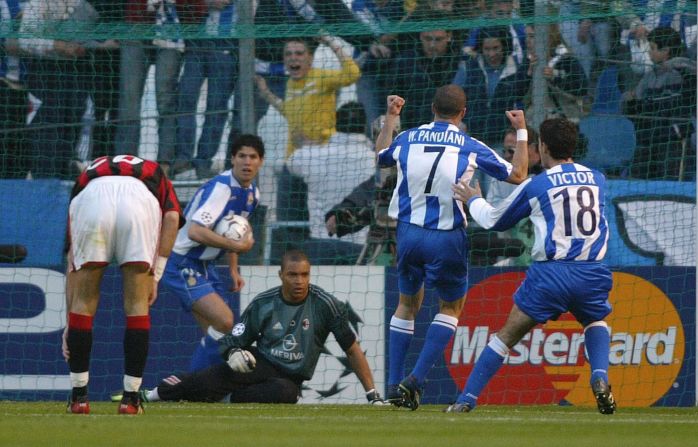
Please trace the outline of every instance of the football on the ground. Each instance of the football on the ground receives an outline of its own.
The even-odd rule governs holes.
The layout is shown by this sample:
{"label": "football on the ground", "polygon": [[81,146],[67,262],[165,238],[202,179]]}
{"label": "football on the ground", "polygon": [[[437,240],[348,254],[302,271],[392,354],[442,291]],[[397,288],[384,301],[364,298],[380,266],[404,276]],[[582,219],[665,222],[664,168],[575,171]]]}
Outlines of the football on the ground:
{"label": "football on the ground", "polygon": [[216,233],[234,241],[240,241],[248,234],[251,228],[249,222],[245,217],[238,215],[227,215],[221,219],[214,229]]}

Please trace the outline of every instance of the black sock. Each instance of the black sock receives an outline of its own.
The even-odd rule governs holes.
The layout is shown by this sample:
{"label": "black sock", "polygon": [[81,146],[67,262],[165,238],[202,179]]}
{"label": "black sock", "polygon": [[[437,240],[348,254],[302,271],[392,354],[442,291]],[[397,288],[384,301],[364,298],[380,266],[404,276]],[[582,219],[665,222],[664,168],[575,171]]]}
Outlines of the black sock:
{"label": "black sock", "polygon": [[67,341],[68,348],[70,352],[70,357],[68,361],[69,367],[71,372],[78,373],[87,372],[89,369],[90,358],[92,343],[92,330],[81,330],[69,328],[68,332]]}
{"label": "black sock", "polygon": [[137,329],[126,329],[124,339],[125,374],[134,377],[142,377],[144,371],[148,353],[149,335],[149,330]]}
{"label": "black sock", "polygon": [[84,387],[74,387],[72,390],[72,401],[74,401],[78,400],[78,398],[87,396],[87,386],[82,386]]}

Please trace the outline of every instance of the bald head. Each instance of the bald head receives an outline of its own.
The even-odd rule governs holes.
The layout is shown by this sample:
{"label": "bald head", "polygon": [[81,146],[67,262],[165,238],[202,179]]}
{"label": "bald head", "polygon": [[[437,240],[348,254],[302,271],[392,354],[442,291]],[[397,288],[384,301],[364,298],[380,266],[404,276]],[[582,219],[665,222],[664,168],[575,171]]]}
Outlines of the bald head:
{"label": "bald head", "polygon": [[466,97],[464,91],[460,86],[453,84],[448,84],[437,89],[433,99],[433,110],[436,115],[443,118],[452,118],[456,117],[465,109],[466,101]]}

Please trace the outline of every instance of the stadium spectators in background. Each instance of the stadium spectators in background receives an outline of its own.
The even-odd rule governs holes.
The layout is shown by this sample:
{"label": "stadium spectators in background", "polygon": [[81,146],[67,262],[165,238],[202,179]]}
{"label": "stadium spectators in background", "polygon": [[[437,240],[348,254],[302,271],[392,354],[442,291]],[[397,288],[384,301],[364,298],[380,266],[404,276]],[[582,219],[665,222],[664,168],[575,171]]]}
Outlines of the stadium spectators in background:
{"label": "stadium spectators in background", "polygon": [[[568,310],[584,328],[584,348],[590,364],[590,383],[599,411],[603,414],[613,414],[617,409],[608,378],[610,342],[609,328],[604,320],[611,312],[608,296],[613,283],[611,271],[602,263],[607,248],[608,228],[604,214],[605,177],[600,173],[573,162],[572,155],[576,147],[577,130],[574,124],[561,118],[545,120],[540,127],[540,156],[545,172],[523,183],[505,200],[493,206],[482,198],[478,185],[470,186],[470,179],[463,179],[454,186],[455,197],[467,206],[474,219],[483,227],[500,231],[511,227],[529,215],[537,229],[532,256],[535,261],[528,270],[526,278],[514,295],[514,304],[505,324],[492,338],[476,362],[464,388],[454,404],[447,408],[447,412],[469,412],[475,408],[478,398],[489,381],[501,367],[510,350],[535,326],[557,318]],[[577,207],[569,208],[571,199],[579,203]],[[569,220],[571,208],[576,215]]]}
{"label": "stadium spectators in background", "polygon": [[[463,307],[468,286],[467,273],[467,258],[468,244],[465,226],[465,213],[454,202],[451,186],[457,179],[464,178],[470,181],[476,167],[501,180],[519,184],[527,178],[528,158],[524,115],[522,111],[507,111],[506,115],[517,129],[517,145],[512,164],[497,156],[493,150],[461,131],[459,126],[466,112],[466,98],[460,86],[451,84],[436,89],[432,105],[434,122],[403,132],[393,140],[393,130],[406,100],[398,96],[388,96],[386,120],[375,144],[380,167],[397,166],[399,175],[390,205],[390,216],[397,219],[397,266],[400,295],[398,306],[390,322],[389,343],[389,369],[387,399],[395,405],[417,410],[427,374],[453,336]],[[436,288],[439,298],[439,309],[425,335],[423,347],[412,372],[404,378],[404,363],[414,331],[415,319],[424,297],[424,286]]]}
{"label": "stadium spectators in background", "polygon": [[301,245],[313,264],[327,265],[340,264],[354,264],[365,242],[368,229],[339,238],[332,238],[325,227],[325,216],[335,204],[339,202],[359,184],[375,175],[375,156],[373,145],[366,135],[366,119],[363,107],[359,102],[350,102],[341,106],[337,111],[336,133],[332,135],[327,144],[302,146],[289,157],[287,164],[290,173],[302,178],[308,189],[307,205],[309,212],[310,238]]}
{"label": "stadium spectators in background", "polygon": [[[587,78],[593,82],[596,78],[595,74],[609,56],[612,45],[612,23],[608,17],[586,18],[590,14],[611,14],[613,1],[582,0],[561,1],[559,10],[560,30],[563,40],[577,58]],[[580,15],[584,18],[578,20]]]}
{"label": "stadium spectators in background", "polygon": [[191,312],[204,333],[192,357],[189,370],[195,371],[220,362],[217,352],[219,339],[232,330],[234,317],[228,302],[228,294],[215,269],[215,260],[225,254],[232,282],[229,292],[239,292],[245,283],[238,270],[238,253],[248,252],[255,242],[252,231],[240,241],[233,241],[215,232],[215,228],[222,219],[231,215],[240,215],[246,218],[255,210],[259,201],[259,190],[253,181],[263,163],[265,150],[262,140],[258,136],[242,134],[231,144],[232,168],[214,177],[199,188],[187,206],[185,212],[187,223],[179,232],[169,261],[163,276],[163,285],[179,299],[185,311]]}
{"label": "stadium spectators in background", "polygon": [[624,0],[616,2],[615,12],[622,12],[622,14],[614,16],[621,27],[620,42],[628,48],[631,58],[631,67],[634,74],[640,77],[650,70],[652,66],[649,43],[647,39],[648,33],[658,27],[670,27],[679,33],[684,44],[689,50],[687,56],[695,60],[696,34],[695,28],[696,22],[696,0],[687,1],[665,0]]}
{"label": "stadium spectators in background", "polygon": [[[335,131],[337,94],[340,88],[348,86],[356,82],[360,75],[360,70],[351,57],[344,52],[342,40],[328,35],[323,35],[318,39],[330,48],[339,60],[341,66],[339,70],[312,68],[315,47],[305,40],[293,38],[286,42],[284,48],[284,64],[289,76],[286,88],[285,99],[278,98],[268,87],[264,79],[258,75],[255,79],[261,96],[284,116],[288,123],[288,140],[286,157],[290,156],[297,148],[305,144],[326,144]],[[307,189],[301,179],[289,173],[286,166],[278,177],[277,220],[303,221],[308,219],[306,204]]]}
{"label": "stadium spectators in background", "polygon": [[[0,38],[0,178],[26,178],[28,161],[25,152],[27,133],[22,131],[26,128],[27,112],[29,103],[27,92],[24,85],[24,74],[19,57],[19,47],[17,39],[9,38]],[[8,31],[18,28],[18,21],[21,11],[19,0],[0,0],[0,18],[8,27]]]}
{"label": "stadium spectators in background", "polygon": [[530,85],[530,67],[527,60],[523,65],[518,65],[511,53],[511,40],[508,29],[504,27],[480,28],[476,48],[477,56],[468,58],[462,62],[452,82],[462,87],[468,99],[468,112],[465,117],[468,133],[490,145],[498,145],[501,134],[509,126],[504,111],[520,107]]}
{"label": "stadium spectators in background", "polygon": [[[329,236],[341,237],[361,231],[368,227],[368,232],[364,247],[356,264],[367,265],[382,263],[389,265],[394,265],[395,245],[395,220],[388,216],[388,207],[392,192],[395,186],[397,175],[395,168],[388,168],[379,171],[358,185],[338,203],[334,204],[330,210],[325,214],[325,227]],[[378,136],[385,120],[385,115],[380,115],[371,125],[371,134],[374,139]],[[400,126],[399,121],[394,129],[395,137],[399,132]]]}
{"label": "stadium spectators in background", "polygon": [[[25,58],[28,68],[27,87],[42,102],[30,125],[28,158],[33,178],[55,177],[67,180],[74,177],[78,171],[75,165],[75,148],[80,137],[89,86],[93,79],[89,76],[86,41],[52,39],[40,37],[24,37],[19,39],[20,48],[31,57]],[[78,3],[71,0],[30,0],[24,8],[19,32],[41,36],[59,34],[59,28],[69,23],[72,32],[79,36],[79,29],[90,30],[98,20],[98,14],[88,1]]]}
{"label": "stadium spectators in background", "polygon": [[365,355],[349,322],[347,306],[332,295],[311,283],[311,263],[302,251],[289,251],[283,257],[279,274],[282,284],[257,295],[244,311],[232,332],[221,339],[221,355],[226,362],[192,374],[179,374],[170,376],[161,381],[157,387],[143,393],[144,401],[176,401],[219,402],[225,398],[233,403],[296,403],[300,397],[303,382],[311,379],[330,332],[346,355],[350,366],[363,385],[368,403],[383,403],[375,388],[372,374]]}
{"label": "stadium spectators in background", "polygon": [[[426,122],[430,122],[433,117],[431,106],[431,101],[437,88],[450,83],[458,68],[460,57],[457,44],[453,41],[453,37],[450,31],[436,29],[419,33],[419,42],[414,48],[404,51],[397,55],[391,80],[392,87],[390,91],[404,98],[411,105],[401,114],[401,122],[404,128],[416,127]],[[440,15],[441,20],[447,19],[448,15]],[[436,14],[431,17],[436,19]]]}
{"label": "stadium spectators in background", "polygon": [[[514,8],[514,2],[511,0],[484,0],[484,12],[480,18],[485,23],[491,20],[501,20],[514,19],[518,18],[518,14]],[[510,53],[517,65],[523,64],[527,53],[525,28],[523,24],[511,24],[507,28],[510,41]],[[463,47],[463,53],[468,56],[475,57],[482,51],[478,49],[479,35],[481,28],[475,28],[469,31],[468,38]]]}
{"label": "stadium spectators in background", "polygon": [[175,154],[176,133],[177,89],[181,58],[185,48],[183,40],[177,36],[176,31],[180,22],[195,5],[193,0],[178,1],[172,0],[125,0],[125,22],[134,25],[151,24],[157,36],[152,41],[140,40],[120,41],[121,56],[119,110],[118,115],[120,120],[116,134],[116,154],[138,154],[141,134],[141,103],[148,71],[151,64],[155,65],[155,92],[157,110],[158,152],[157,158],[164,170],[169,173]]}
{"label": "stadium spectators in background", "polygon": [[357,99],[364,106],[368,126],[382,113],[384,99],[387,94],[387,87],[391,81],[390,77],[394,64],[395,57],[398,52],[398,36],[393,34],[387,34],[384,29],[391,22],[397,22],[402,19],[404,15],[403,0],[353,0],[352,5],[352,12],[356,19],[370,29],[373,40],[364,47],[355,49],[354,58],[361,71],[361,76],[357,84]]}
{"label": "stadium spectators in background", "polygon": [[[228,115],[228,103],[234,88],[238,70],[237,62],[238,54],[237,40],[228,37],[235,32],[237,17],[236,6],[232,0],[207,1],[208,13],[204,20],[206,33],[215,39],[199,39],[187,41],[182,73],[180,77],[178,93],[177,136],[175,159],[172,169],[175,175],[194,166],[198,179],[211,178],[215,173],[211,171],[211,159],[218,151]],[[197,120],[197,108],[202,85],[207,79],[206,106],[200,138],[196,142]]]}
{"label": "stadium spectators in background", "polygon": [[93,336],[92,331],[94,318],[100,298],[100,286],[107,266],[114,259],[121,268],[126,328],[124,338],[124,392],[118,410],[118,414],[139,414],[143,411],[138,393],[147,359],[150,327],[149,308],[157,298],[157,284],[161,277],[176,237],[177,231],[184,223],[180,205],[171,183],[159,165],[130,155],[97,158],[78,177],[72,190],[69,213],[69,263],[66,292],[68,320],[63,336],[63,354],[69,364],[72,389],[67,411],[76,414],[88,414],[90,410],[88,395],[89,369]]}
{"label": "stadium spectators in background", "polygon": [[644,75],[635,89],[624,94],[625,110],[634,120],[637,133],[637,146],[631,170],[632,177],[649,178],[677,179],[686,173],[693,174],[695,170],[695,147],[689,147],[686,140],[691,133],[695,131],[694,119],[695,115],[696,75],[696,61],[684,57],[685,49],[678,32],[668,27],[658,27],[649,33],[650,53],[653,64],[652,69]]}
{"label": "stadium spectators in background", "polygon": [[526,41],[528,57],[531,65],[539,62],[545,65],[543,75],[547,81],[548,92],[545,98],[546,117],[564,117],[576,123],[584,116],[588,114],[589,105],[592,101],[588,97],[588,87],[589,83],[577,58],[562,42],[557,24],[550,24],[548,28],[548,49],[545,60],[538,62],[535,49],[535,28],[530,25],[526,25]]}
{"label": "stadium spectators in background", "polygon": [[[509,230],[494,233],[498,240],[491,240],[492,232],[486,231],[486,235],[482,234],[481,230],[469,234],[471,238],[471,250],[473,254],[478,253],[487,260],[484,265],[494,264],[499,266],[512,265],[530,265],[530,250],[532,246],[532,228],[529,220],[525,219]],[[504,200],[516,189],[516,185],[483,176],[483,185],[487,185],[487,191],[485,196],[488,202],[495,205]],[[541,172],[540,155],[538,149],[538,134],[533,128],[528,127],[528,137],[529,177],[536,175]],[[505,132],[502,144],[502,157],[509,162],[512,161],[516,146],[516,129],[510,128]],[[474,228],[479,225],[475,221]]]}
{"label": "stadium spectators in background", "polygon": [[[119,88],[120,76],[120,54],[119,43],[115,40],[109,39],[102,41],[91,41],[87,47],[88,71],[90,90],[94,113],[94,124],[91,131],[91,159],[106,155],[113,155],[118,115]],[[99,25],[113,25],[123,22],[124,14],[123,0],[89,0],[99,15]]]}

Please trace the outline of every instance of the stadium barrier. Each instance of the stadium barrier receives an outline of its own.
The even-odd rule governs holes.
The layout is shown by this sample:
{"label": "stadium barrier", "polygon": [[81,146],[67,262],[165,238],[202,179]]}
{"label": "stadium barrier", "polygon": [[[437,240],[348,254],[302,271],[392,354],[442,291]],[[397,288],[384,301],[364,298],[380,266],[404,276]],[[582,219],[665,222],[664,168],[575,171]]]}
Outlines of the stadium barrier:
{"label": "stadium barrier", "polygon": [[[614,286],[610,300],[615,309],[608,321],[612,331],[610,377],[618,400],[624,406],[690,406],[696,403],[696,334],[695,269],[691,267],[627,267],[614,269]],[[64,274],[53,270],[21,267],[0,267],[0,344],[3,352],[0,361],[0,399],[64,399],[70,385],[67,366],[60,354],[60,340],[65,320]],[[595,405],[588,387],[589,370],[584,357],[582,330],[567,316],[535,329],[514,348],[503,369],[480,398],[484,404],[550,404]],[[511,304],[511,296],[524,276],[523,269],[471,268],[469,296],[453,341],[429,376],[423,402],[448,404],[458,392],[490,337],[503,324]],[[312,272],[313,281],[350,305],[350,317],[375,376],[377,389],[384,388],[387,360],[387,327],[398,300],[397,281],[394,269],[376,266],[317,266]],[[200,334],[193,320],[167,291],[162,290],[152,310],[151,345],[143,386],[152,386],[171,373],[185,370]],[[102,288],[101,306],[95,320],[95,337],[91,367],[90,393],[94,400],[107,399],[111,391],[121,388],[123,317],[120,276],[117,267],[110,267]],[[336,342],[330,337],[314,376],[304,389],[302,403],[365,403],[363,391]],[[243,266],[241,273],[249,281],[242,295],[235,294],[229,301],[237,316],[257,293],[278,285],[277,266]],[[425,305],[416,322],[416,334],[407,363],[414,362],[424,333],[436,309],[434,291],[426,290]],[[222,279],[229,281],[227,268],[219,268]]]}

